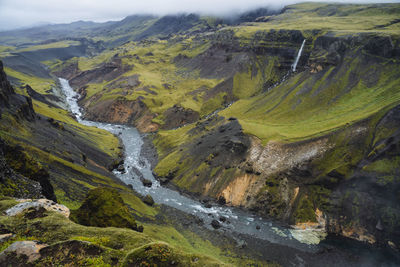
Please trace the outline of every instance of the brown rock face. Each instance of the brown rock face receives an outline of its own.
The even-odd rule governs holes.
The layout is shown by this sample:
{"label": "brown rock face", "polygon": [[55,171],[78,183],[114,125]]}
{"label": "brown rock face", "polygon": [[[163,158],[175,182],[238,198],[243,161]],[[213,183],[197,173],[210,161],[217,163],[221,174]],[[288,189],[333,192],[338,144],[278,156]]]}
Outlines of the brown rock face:
{"label": "brown rock face", "polygon": [[151,120],[155,117],[149,111],[147,107],[140,99],[134,100],[128,100],[122,97],[114,100],[108,100],[95,105],[95,106],[87,108],[87,113],[86,111],[85,117],[90,120],[107,122],[114,123],[135,125],[141,132],[155,132],[158,128],[158,124],[154,123]]}
{"label": "brown rock face", "polygon": [[[109,81],[113,80],[131,69],[131,66],[123,65],[121,59],[114,57],[111,62],[105,63],[94,69],[81,72],[74,75],[69,74],[64,76],[72,78],[70,80],[71,86],[75,88],[80,88],[90,83],[100,83],[104,81],[104,80]],[[76,69],[70,69],[75,73],[76,73]],[[67,71],[64,72],[67,73]]]}

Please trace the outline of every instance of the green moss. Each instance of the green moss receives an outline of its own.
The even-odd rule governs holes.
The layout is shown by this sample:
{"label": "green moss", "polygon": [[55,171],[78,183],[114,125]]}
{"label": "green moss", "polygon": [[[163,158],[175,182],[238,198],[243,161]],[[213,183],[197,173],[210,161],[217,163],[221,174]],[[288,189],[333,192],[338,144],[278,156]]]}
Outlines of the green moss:
{"label": "green moss", "polygon": [[172,266],[170,265],[179,266],[221,266],[225,264],[216,260],[211,260],[208,258],[201,255],[189,255],[181,252],[177,250],[165,243],[158,242],[156,243],[149,244],[134,250],[128,254],[124,261],[123,266]]}
{"label": "green moss", "polygon": [[22,84],[23,85],[30,85],[33,89],[42,94],[45,94],[47,90],[49,90],[56,85],[55,81],[51,79],[47,79],[34,76],[25,74],[21,72],[19,72],[5,66],[4,70],[8,76],[9,76],[13,77],[19,80]]}
{"label": "green moss", "polygon": [[299,201],[298,205],[294,213],[295,223],[310,222],[317,222],[316,218],[315,213],[314,205],[313,204],[307,195],[302,195],[299,200]]}
{"label": "green moss", "polygon": [[81,207],[77,210],[73,210],[71,213],[71,219],[78,223],[90,226],[107,227],[111,226],[129,228],[136,230],[138,229],[135,220],[129,211],[125,203],[116,189],[107,188],[96,188],[89,191],[87,196]]}
{"label": "green moss", "polygon": [[400,157],[393,157],[395,158],[387,159],[383,159],[375,161],[370,164],[363,167],[363,170],[367,171],[371,171],[381,173],[395,174],[398,169],[400,165]]}

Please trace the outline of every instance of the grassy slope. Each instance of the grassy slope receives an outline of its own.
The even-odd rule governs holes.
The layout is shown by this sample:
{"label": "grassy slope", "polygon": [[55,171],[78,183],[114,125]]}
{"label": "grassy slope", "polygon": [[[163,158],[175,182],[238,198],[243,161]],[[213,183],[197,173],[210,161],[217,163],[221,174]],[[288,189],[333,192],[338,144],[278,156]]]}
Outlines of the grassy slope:
{"label": "grassy slope", "polygon": [[[398,65],[391,60],[383,60],[382,64],[367,66],[357,58],[348,57],[342,68],[331,67],[316,76],[305,72],[297,75],[281,85],[266,93],[251,98],[238,101],[220,115],[237,117],[246,132],[261,138],[264,144],[270,140],[287,142],[301,140],[325,134],[368,117],[382,109],[394,105],[400,101],[400,92],[398,88],[400,81],[398,74]],[[370,75],[375,75],[379,77],[379,81],[373,86],[366,85]],[[349,85],[353,82],[348,76],[357,74],[363,78],[354,85]]]}
{"label": "grassy slope", "polygon": [[[116,54],[123,58],[124,65],[130,65],[134,68],[118,78],[139,74],[140,86],[135,90],[131,90],[127,92],[123,88],[107,89],[107,85],[112,83],[113,81],[96,84],[89,83],[87,90],[87,99],[96,94],[100,93],[103,96],[95,101],[100,102],[109,99],[114,99],[122,95],[127,99],[135,99],[140,96],[144,97],[144,103],[150,108],[152,112],[160,114],[175,104],[179,104],[186,108],[190,108],[204,115],[214,110],[216,107],[208,105],[202,100],[201,93],[197,95],[197,100],[193,99],[193,95],[188,94],[196,89],[203,87],[210,89],[222,81],[218,79],[208,79],[200,78],[197,73],[191,73],[183,69],[177,68],[172,62],[175,57],[179,54],[186,55],[190,57],[198,54],[206,49],[210,45],[196,42],[189,38],[176,44],[175,42],[157,41],[154,43],[130,43],[114,49],[111,51],[106,51],[92,58],[74,58],[69,61],[78,61],[79,68],[81,71],[92,69],[100,64],[109,60]],[[147,88],[154,92],[154,95],[142,89]],[[166,89],[163,84],[168,84],[173,89]],[[156,122],[162,122],[162,117],[158,117]],[[146,55],[151,51],[152,55]]]}
{"label": "grassy slope", "polygon": [[358,32],[377,32],[398,34],[400,28],[400,24],[398,23],[392,25],[391,22],[399,18],[400,8],[398,4],[357,5],[353,4],[347,5],[317,3],[302,3],[286,7],[286,11],[282,14],[269,17],[268,22],[250,23],[244,27],[240,26],[232,28],[238,36],[245,37],[249,37],[256,32],[265,30],[276,29],[274,30],[282,29],[308,31],[316,29],[326,31],[333,31],[339,34],[344,34]]}

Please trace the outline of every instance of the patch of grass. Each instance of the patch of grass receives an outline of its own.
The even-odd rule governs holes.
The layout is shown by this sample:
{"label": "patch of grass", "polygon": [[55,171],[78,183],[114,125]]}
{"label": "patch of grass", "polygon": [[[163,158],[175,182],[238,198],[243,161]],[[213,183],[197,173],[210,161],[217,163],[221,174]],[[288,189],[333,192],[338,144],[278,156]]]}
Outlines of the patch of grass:
{"label": "patch of grass", "polygon": [[80,45],[80,42],[78,41],[68,40],[65,40],[61,41],[53,42],[45,44],[35,45],[20,49],[17,50],[17,52],[24,52],[40,50],[54,48],[65,48],[71,46],[75,46]]}
{"label": "patch of grass", "polygon": [[22,84],[23,85],[29,85],[36,91],[42,94],[44,94],[49,90],[56,85],[55,81],[51,79],[47,79],[34,76],[33,76],[19,72],[7,67],[4,68],[4,69],[7,75],[15,78],[19,80]]}
{"label": "patch of grass", "polygon": [[272,29],[279,30],[279,29],[298,30],[304,31],[318,29],[325,31],[332,31],[340,34],[344,34],[364,32],[377,32],[398,33],[400,26],[399,24],[391,24],[391,22],[397,19],[400,13],[400,4],[364,5],[344,4],[308,3],[300,3],[302,4],[289,5],[284,13],[274,16],[270,16],[268,22],[252,23],[248,23],[244,25],[229,27],[235,31],[236,36],[246,39],[250,39],[257,31],[268,31]]}

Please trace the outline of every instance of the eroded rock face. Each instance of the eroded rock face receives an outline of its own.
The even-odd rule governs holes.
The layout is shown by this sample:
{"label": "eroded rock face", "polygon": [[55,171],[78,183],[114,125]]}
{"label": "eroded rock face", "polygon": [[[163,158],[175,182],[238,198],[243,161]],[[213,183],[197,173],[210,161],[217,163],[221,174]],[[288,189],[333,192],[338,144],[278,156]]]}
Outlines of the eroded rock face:
{"label": "eroded rock face", "polygon": [[158,124],[152,122],[154,115],[151,114],[148,109],[144,103],[141,99],[133,100],[128,100],[122,97],[114,100],[107,100],[86,108],[85,118],[90,120],[113,123],[126,124],[134,125],[142,132],[154,132],[159,128]]}
{"label": "eroded rock face", "polygon": [[21,95],[15,93],[14,90],[8,80],[3,68],[3,64],[0,60],[0,115],[5,110],[12,114],[15,118],[22,120],[26,120],[31,121],[35,120],[36,115],[33,108],[31,98]]}
{"label": "eroded rock face", "polygon": [[132,68],[128,65],[124,65],[121,60],[118,56],[114,56],[111,61],[103,64],[94,69],[81,72],[71,77],[70,82],[71,86],[75,88],[80,88],[89,83],[101,83],[104,81],[110,81],[118,77]]}

